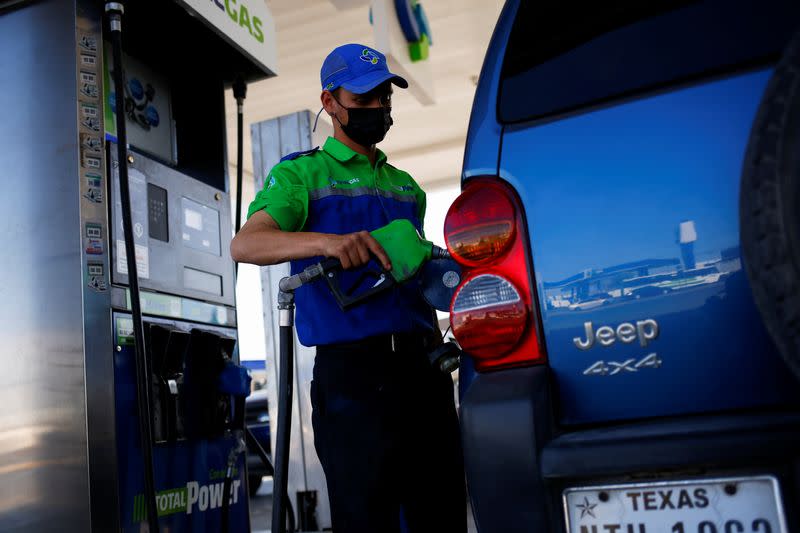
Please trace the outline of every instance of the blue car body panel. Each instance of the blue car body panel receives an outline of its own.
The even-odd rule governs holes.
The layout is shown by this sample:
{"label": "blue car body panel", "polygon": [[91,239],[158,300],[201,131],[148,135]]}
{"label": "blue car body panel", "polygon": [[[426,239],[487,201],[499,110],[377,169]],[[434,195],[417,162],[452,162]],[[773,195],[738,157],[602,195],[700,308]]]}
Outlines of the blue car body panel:
{"label": "blue car body panel", "polygon": [[[739,254],[738,207],[740,172],[751,125],[771,69],[748,73],[634,101],[534,127],[508,126],[504,132],[499,174],[519,193],[526,213],[548,361],[555,376],[562,422],[571,423],[713,411],[781,403],[796,397],[796,386],[768,336],[753,302]],[[648,319],[658,322],[658,337],[643,344],[639,339],[579,350],[574,339],[587,339],[585,323],[591,322],[593,332],[604,325],[616,329],[621,323],[635,324]],[[683,244],[678,233],[682,222],[684,226]]]}
{"label": "blue car body panel", "polygon": [[[800,531],[800,484],[796,476],[800,443],[800,388],[773,345],[754,304],[739,249],[740,176],[754,118],[776,61],[800,22],[800,3],[778,0],[726,2],[588,4],[575,6],[507,0],[492,36],[477,88],[466,142],[462,186],[479,176],[493,176],[508,183],[520,197],[525,217],[536,332],[548,358],[544,364],[475,372],[472,357],[464,356],[459,373],[460,421],[467,484],[478,532],[566,531],[562,491],[569,487],[698,476],[768,474],[778,478],[790,531]],[[638,12],[629,19],[618,18],[627,7]],[[586,342],[586,323],[590,323],[594,342]],[[576,73],[578,56],[589,68]]]}
{"label": "blue car body panel", "polygon": [[504,56],[508,39],[517,9],[516,2],[507,2],[501,13],[495,28],[483,65],[471,112],[463,166],[462,179],[485,175],[495,175],[498,168],[500,141],[502,129],[497,117],[497,100],[500,82],[500,73],[502,62],[498,60]]}

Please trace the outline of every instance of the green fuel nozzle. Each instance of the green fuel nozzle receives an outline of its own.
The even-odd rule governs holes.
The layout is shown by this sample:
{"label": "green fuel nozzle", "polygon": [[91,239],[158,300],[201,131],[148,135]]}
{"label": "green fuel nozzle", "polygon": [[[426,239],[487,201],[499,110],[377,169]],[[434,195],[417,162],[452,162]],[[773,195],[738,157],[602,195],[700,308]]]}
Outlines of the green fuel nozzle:
{"label": "green fuel nozzle", "polygon": [[449,257],[448,252],[421,237],[411,222],[406,219],[397,219],[382,227],[371,232],[372,236],[379,242],[386,252],[391,262],[392,269],[390,273],[397,283],[408,280],[416,274],[426,261],[433,259]]}
{"label": "green fuel nozzle", "polygon": [[449,257],[447,250],[435,245],[431,242],[422,238],[412,223],[406,219],[397,219],[382,227],[372,231],[371,234],[386,251],[392,266],[391,271],[367,272],[362,276],[371,276],[375,279],[372,287],[355,295],[340,286],[339,277],[342,267],[337,259],[331,258],[307,267],[304,271],[282,279],[279,284],[280,290],[285,292],[292,291],[305,284],[324,277],[341,308],[345,309],[357,304],[371,296],[414,277],[424,264],[433,259],[440,259]]}

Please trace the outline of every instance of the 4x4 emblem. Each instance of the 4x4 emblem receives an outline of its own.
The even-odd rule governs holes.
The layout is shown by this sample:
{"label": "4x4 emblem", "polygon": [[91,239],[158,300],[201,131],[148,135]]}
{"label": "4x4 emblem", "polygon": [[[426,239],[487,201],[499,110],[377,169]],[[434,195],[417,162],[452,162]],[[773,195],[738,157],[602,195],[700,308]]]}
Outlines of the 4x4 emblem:
{"label": "4x4 emblem", "polygon": [[643,369],[650,368],[660,368],[662,361],[656,353],[651,353],[637,362],[634,357],[622,362],[604,361],[598,361],[583,371],[584,375],[612,376],[624,372],[636,372]]}

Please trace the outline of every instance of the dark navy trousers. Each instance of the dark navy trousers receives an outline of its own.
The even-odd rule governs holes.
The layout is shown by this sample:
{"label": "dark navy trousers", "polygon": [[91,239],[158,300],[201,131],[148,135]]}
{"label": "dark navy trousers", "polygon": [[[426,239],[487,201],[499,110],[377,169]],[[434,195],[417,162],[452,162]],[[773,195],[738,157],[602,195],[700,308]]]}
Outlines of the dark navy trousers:
{"label": "dark navy trousers", "polygon": [[466,501],[462,451],[451,377],[431,368],[420,336],[398,338],[393,342],[390,336],[375,337],[355,343],[318,346],[311,386],[312,416],[315,447],[326,475],[334,533],[399,533],[403,522],[408,533],[466,533]]}

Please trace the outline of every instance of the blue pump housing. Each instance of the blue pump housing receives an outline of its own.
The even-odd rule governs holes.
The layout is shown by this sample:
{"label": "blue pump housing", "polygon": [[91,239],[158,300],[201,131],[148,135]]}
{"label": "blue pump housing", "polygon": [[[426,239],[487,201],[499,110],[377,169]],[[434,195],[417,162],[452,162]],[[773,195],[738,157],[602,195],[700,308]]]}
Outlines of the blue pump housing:
{"label": "blue pump housing", "polygon": [[[176,531],[198,533],[218,533],[221,529],[221,515],[224,480],[230,451],[237,444],[234,436],[227,434],[213,438],[183,438],[168,442],[158,442],[153,445],[153,458],[159,522],[162,531]],[[114,367],[116,399],[115,408],[117,439],[117,453],[121,531],[132,533],[139,532],[148,519],[144,497],[143,467],[137,418],[135,355],[132,339],[124,333],[130,320],[129,315],[116,313],[114,319],[116,340],[121,349],[114,353]],[[250,531],[248,494],[246,476],[246,457],[243,452],[236,458],[229,511],[229,531],[244,533]],[[219,391],[238,396],[246,396],[249,391],[249,377],[245,368],[229,363],[220,374],[220,380],[213,383],[213,392]],[[153,319],[147,317],[146,321],[155,321],[173,328],[188,332],[193,325],[176,321]],[[228,337],[235,337],[234,330],[203,325],[202,329]]]}

